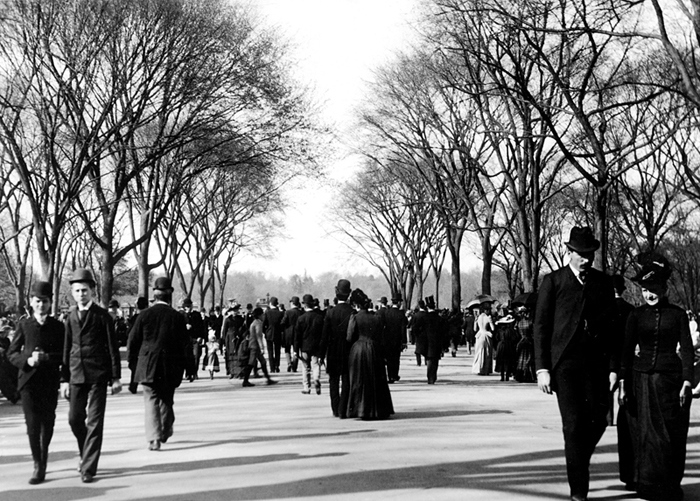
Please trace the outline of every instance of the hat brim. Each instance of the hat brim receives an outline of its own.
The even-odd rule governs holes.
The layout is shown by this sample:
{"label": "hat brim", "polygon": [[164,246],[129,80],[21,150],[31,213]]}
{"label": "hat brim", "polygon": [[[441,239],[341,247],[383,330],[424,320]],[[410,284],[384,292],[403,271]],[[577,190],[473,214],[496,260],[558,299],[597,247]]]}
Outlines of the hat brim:
{"label": "hat brim", "polygon": [[592,243],[588,246],[582,246],[570,243],[571,242],[566,242],[565,246],[566,245],[568,249],[580,253],[588,253],[597,251],[600,247],[600,242],[595,239],[595,243]]}
{"label": "hat brim", "polygon": [[69,282],[69,284],[80,283],[86,283],[90,285],[91,286],[95,286],[96,284],[97,283],[93,280],[89,279],[71,279]]}

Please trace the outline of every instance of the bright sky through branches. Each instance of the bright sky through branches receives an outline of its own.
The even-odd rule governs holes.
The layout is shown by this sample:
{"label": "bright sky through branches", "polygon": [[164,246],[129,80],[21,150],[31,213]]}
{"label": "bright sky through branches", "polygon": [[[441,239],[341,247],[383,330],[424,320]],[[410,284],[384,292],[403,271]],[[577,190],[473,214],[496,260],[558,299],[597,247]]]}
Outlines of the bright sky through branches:
{"label": "bright sky through branches", "polygon": [[[299,62],[296,77],[302,84],[311,86],[315,91],[314,99],[323,104],[323,115],[325,122],[337,125],[337,132],[342,138],[353,119],[354,108],[362,101],[366,83],[372,79],[373,70],[391,58],[393,53],[405,46],[413,35],[412,23],[418,0],[251,0],[266,24],[278,27],[283,37],[290,41],[293,48],[293,57]],[[274,258],[267,260],[240,257],[235,267],[284,276],[307,273],[313,276],[328,271],[348,272],[369,270],[364,263],[346,263],[347,251],[333,239],[326,236],[322,226],[326,205],[334,196],[326,190],[321,190],[311,182],[308,189],[295,194],[287,211],[286,232],[289,238],[273,242]],[[334,165],[327,166],[331,175],[349,171],[359,159],[348,157]]]}

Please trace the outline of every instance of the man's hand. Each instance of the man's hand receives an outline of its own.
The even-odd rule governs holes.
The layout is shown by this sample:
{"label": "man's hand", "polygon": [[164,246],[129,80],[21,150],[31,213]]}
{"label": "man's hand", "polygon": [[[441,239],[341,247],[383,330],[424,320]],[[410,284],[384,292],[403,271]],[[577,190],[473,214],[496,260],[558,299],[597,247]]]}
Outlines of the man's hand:
{"label": "man's hand", "polygon": [[693,397],[692,392],[692,384],[688,381],[684,381],[683,385],[680,392],[680,402],[681,408],[689,404]]}
{"label": "man's hand", "polygon": [[539,389],[543,392],[547,394],[552,394],[551,383],[551,378],[550,374],[548,370],[543,370],[537,373],[537,380]]}
{"label": "man's hand", "polygon": [[626,405],[627,403],[627,399],[625,387],[624,382],[624,380],[619,380],[619,381],[618,404],[622,407]]}
{"label": "man's hand", "polygon": [[62,382],[60,385],[60,393],[63,398],[67,400],[70,398],[70,384],[67,382]]}
{"label": "man's hand", "polygon": [[618,382],[618,378],[616,373],[612,371],[609,375],[609,384],[610,382],[609,390],[610,392],[614,392],[617,388]]}
{"label": "man's hand", "polygon": [[122,385],[120,381],[120,379],[113,379],[112,382],[112,388],[111,392],[113,395],[116,394],[120,393],[122,389]]}

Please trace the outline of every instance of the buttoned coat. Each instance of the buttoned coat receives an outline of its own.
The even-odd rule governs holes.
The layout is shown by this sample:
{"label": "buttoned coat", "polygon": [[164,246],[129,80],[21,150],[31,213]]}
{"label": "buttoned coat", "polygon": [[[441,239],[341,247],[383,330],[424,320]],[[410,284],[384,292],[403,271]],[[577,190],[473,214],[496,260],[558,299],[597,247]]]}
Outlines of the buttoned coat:
{"label": "buttoned coat", "polygon": [[185,368],[192,363],[193,352],[190,348],[190,341],[186,327],[184,316],[165,303],[156,303],[140,314],[129,335],[127,346],[129,365],[135,369],[134,381],[144,384],[163,384],[174,389],[180,386]]}
{"label": "buttoned coat", "polygon": [[566,349],[584,320],[583,315],[585,307],[586,312],[587,330],[593,337],[600,356],[609,358],[610,370],[616,370],[619,365],[619,356],[614,353],[615,347],[619,345],[615,337],[621,330],[617,324],[614,289],[610,277],[595,269],[589,270],[585,287],[580,283],[570,266],[565,266],[545,276],[539,290],[534,323],[535,362],[537,370],[544,369],[552,370],[560,361]]}
{"label": "buttoned coat", "polygon": [[[19,321],[11,344],[8,350],[8,359],[19,369],[18,376],[18,391],[28,384],[37,385],[47,387],[54,387],[58,390],[61,375],[60,370],[62,363],[65,338],[63,324],[55,318],[48,316],[42,326],[33,316]],[[41,348],[48,356],[48,360],[32,367],[27,363],[35,348]]]}
{"label": "buttoned coat", "polygon": [[114,321],[107,311],[93,302],[88,310],[81,326],[77,305],[71,307],[65,321],[65,337],[63,359],[62,381],[68,381],[72,384],[102,383],[121,378],[121,363],[118,340],[114,330]]}

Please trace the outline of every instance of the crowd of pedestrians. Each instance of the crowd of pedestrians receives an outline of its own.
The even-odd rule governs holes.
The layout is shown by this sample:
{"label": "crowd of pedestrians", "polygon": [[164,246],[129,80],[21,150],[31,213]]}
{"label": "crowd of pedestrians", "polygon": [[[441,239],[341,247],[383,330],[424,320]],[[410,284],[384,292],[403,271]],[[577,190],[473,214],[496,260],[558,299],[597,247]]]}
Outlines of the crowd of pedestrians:
{"label": "crowd of pedestrians", "polygon": [[[527,294],[502,307],[489,295],[479,295],[463,310],[438,310],[432,296],[420,300],[413,311],[404,311],[400,294],[378,300],[378,305],[346,279],[338,280],[332,305],[309,294],[291,298],[287,307],[271,296],[265,308],[234,304],[225,310],[197,311],[188,297],[177,310],[173,306],[173,287],[167,276],[155,280],[151,306],[141,297],[134,316],[128,322],[120,315],[118,303],[110,302],[107,310],[94,303],[95,283],[90,271],[77,268],[69,281],[75,305],[60,320],[51,316],[52,288],[49,282],[34,282],[30,295],[31,312],[13,325],[3,319],[0,329],[0,392],[13,403],[21,400],[34,467],[29,483],[38,484],[45,479],[59,395],[70,401],[68,421],[77,442],[80,479],[87,484],[96,476],[100,457],[107,392],[118,393],[121,389],[120,345],[126,345],[130,393],[142,388],[147,449],[157,451],[174,434],[174,393],[183,381],[195,382],[202,371],[213,380],[220,372],[247,388],[257,386],[251,381],[264,376],[267,385],[276,385],[275,372],[299,373],[302,395],[329,393],[331,413],[337,418],[388,419],[395,411],[389,386],[400,381],[400,355],[412,343],[417,366],[426,366],[426,383],[437,383],[440,361],[445,356],[457,357],[462,348],[472,359],[472,374],[480,376],[495,374],[504,382],[536,383],[545,394],[556,394],[564,434],[566,469],[573,501],[587,500],[591,456],[606,427],[616,421],[621,482],[647,500],[681,500],[690,410],[693,397],[700,397],[700,339],[694,317],[668,301],[667,292],[672,266],[661,254],[642,254],[639,273],[631,279],[641,287],[644,304],[636,308],[624,300],[625,280],[621,275],[610,277],[590,266],[599,244],[588,228],[573,228],[568,242],[569,264],[545,276],[538,293]],[[620,406],[616,417],[613,412],[612,398],[616,391]],[[329,388],[321,387],[325,370]]]}

